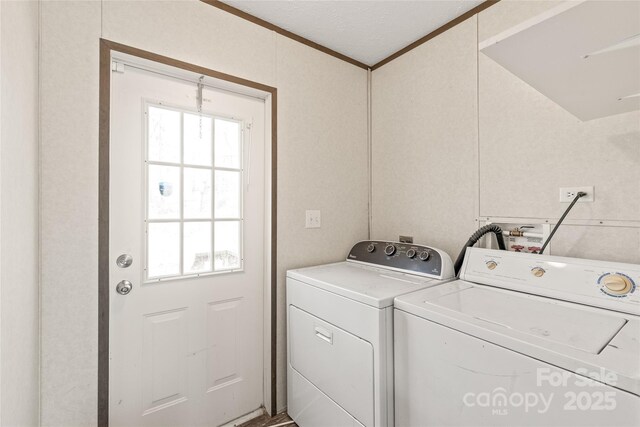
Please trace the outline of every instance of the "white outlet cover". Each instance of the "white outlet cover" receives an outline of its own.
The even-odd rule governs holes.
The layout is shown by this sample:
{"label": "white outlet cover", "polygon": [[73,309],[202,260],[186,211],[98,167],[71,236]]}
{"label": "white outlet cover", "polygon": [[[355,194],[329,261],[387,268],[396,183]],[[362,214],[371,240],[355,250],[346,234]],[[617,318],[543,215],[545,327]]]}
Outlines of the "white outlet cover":
{"label": "white outlet cover", "polygon": [[320,228],[321,226],[321,211],[319,210],[306,210],[305,221],[305,228]]}
{"label": "white outlet cover", "polygon": [[581,197],[577,203],[594,202],[595,198],[595,190],[593,186],[583,186],[579,187],[561,187],[559,193],[559,201],[563,203],[568,203],[572,202],[578,192],[584,192],[588,195]]}

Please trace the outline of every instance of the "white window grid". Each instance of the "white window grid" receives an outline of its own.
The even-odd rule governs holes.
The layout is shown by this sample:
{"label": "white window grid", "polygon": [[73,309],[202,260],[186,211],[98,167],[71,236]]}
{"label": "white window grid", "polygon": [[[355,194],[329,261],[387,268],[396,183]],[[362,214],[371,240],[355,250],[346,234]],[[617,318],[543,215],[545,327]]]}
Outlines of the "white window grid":
{"label": "white window grid", "polygon": [[[143,143],[144,151],[144,227],[145,231],[143,247],[145,254],[144,276],[143,283],[156,283],[162,281],[186,279],[239,272],[244,270],[244,196],[244,121],[239,119],[218,114],[210,114],[199,112],[195,109],[173,106],[160,102],[145,101],[144,106],[144,139]],[[179,204],[180,214],[178,219],[149,219],[149,169],[150,165],[180,167],[180,199]],[[151,107],[180,112],[180,162],[155,161],[149,159],[149,107]],[[148,247],[149,241],[148,225],[153,223],[179,223],[179,242],[180,246],[179,259],[180,273],[176,274],[148,277],[149,253]],[[211,270],[202,272],[185,274],[184,259],[184,223],[190,223],[207,222],[211,224]],[[204,118],[211,118],[211,166],[196,165],[184,162],[184,113],[200,115]],[[209,218],[200,218],[194,219],[184,218],[184,168],[211,170],[211,214]],[[239,172],[240,182],[239,208],[240,216],[236,218],[215,218],[215,171],[230,171]],[[238,123],[240,132],[239,148],[240,168],[218,167],[215,162],[215,127],[216,119]],[[215,224],[219,222],[238,222],[239,265],[235,268],[215,269]]]}

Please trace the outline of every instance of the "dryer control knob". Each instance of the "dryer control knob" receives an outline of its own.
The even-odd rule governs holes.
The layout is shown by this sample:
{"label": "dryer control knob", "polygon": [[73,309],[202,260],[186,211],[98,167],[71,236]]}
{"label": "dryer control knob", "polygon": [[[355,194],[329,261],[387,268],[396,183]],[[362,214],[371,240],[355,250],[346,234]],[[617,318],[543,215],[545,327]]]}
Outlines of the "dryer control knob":
{"label": "dryer control knob", "polygon": [[416,250],[412,248],[411,248],[407,250],[406,255],[407,257],[411,259],[415,257],[416,255]]}
{"label": "dryer control knob", "polygon": [[366,249],[368,253],[371,253],[375,251],[375,245],[372,243],[370,243],[367,247]]}
{"label": "dryer control knob", "polygon": [[422,261],[427,261],[430,257],[430,252],[425,250],[426,251],[422,251],[419,255],[419,259]]}
{"label": "dryer control knob", "polygon": [[385,247],[384,252],[387,256],[391,256],[396,252],[396,248],[395,245],[391,244],[390,244]]}
{"label": "dryer control knob", "polygon": [[605,292],[616,295],[624,295],[630,292],[633,286],[630,280],[626,277],[619,274],[609,274],[602,279],[602,283],[605,288]]}

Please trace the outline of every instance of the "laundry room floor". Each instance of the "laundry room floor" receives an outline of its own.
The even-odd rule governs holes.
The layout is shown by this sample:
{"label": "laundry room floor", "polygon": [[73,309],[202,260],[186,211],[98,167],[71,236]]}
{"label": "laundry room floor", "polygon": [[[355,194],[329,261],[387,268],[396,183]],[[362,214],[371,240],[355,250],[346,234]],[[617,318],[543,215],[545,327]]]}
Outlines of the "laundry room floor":
{"label": "laundry room floor", "polygon": [[[275,416],[271,417],[267,414],[260,416],[238,426],[239,427],[269,427],[282,424],[283,423],[291,422],[293,420],[287,415],[286,411]],[[282,427],[297,427],[296,423],[292,423]]]}

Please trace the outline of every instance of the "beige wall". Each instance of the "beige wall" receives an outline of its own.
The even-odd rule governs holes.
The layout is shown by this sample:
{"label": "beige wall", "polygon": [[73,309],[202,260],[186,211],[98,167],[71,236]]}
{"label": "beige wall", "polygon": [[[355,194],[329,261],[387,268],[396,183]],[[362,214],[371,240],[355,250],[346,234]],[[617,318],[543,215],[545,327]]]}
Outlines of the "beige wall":
{"label": "beige wall", "polygon": [[[558,201],[560,187],[575,186],[595,186],[595,203],[578,203],[567,218],[568,225],[560,228],[552,243],[552,253],[563,255],[640,263],[640,228],[619,227],[629,221],[640,222],[640,112],[633,112],[582,122],[485,55],[479,54],[479,95],[480,217],[517,217],[537,219],[558,218],[568,205]],[[561,2],[507,2],[497,4],[481,13],[478,20],[481,41],[505,30],[505,24],[516,24],[556,5]],[[603,221],[603,226],[569,225],[580,220]],[[499,167],[492,167],[498,157],[503,159]]]}
{"label": "beige wall", "polygon": [[[354,241],[367,238],[366,72],[197,1],[163,2],[79,2],[43,2],[41,19],[42,261],[42,422],[46,426],[95,426],[97,375],[97,227],[98,39],[104,38],[278,87],[278,186],[278,408],[285,406],[284,273],[289,268],[340,260]],[[626,194],[637,195],[640,145],[637,112],[582,124],[477,51],[478,33],[482,40],[558,3],[504,1],[373,72],[372,219],[373,238],[396,239],[399,234],[411,234],[418,240],[444,249],[455,257],[462,244],[477,227],[479,215],[557,218],[563,207],[556,201],[559,185],[596,185],[596,204],[577,206],[573,218],[600,219],[607,224],[639,218],[638,196],[630,204],[622,200]],[[640,262],[638,228],[569,225],[562,228],[554,241],[553,253]],[[322,229],[304,230],[304,209],[322,209]],[[506,152],[527,155],[493,169],[496,157]],[[538,181],[510,177],[525,170],[542,176]],[[568,167],[561,159],[577,155],[577,160]]]}
{"label": "beige wall", "polygon": [[373,72],[372,97],[372,238],[396,240],[400,234],[414,236],[414,241],[421,242],[443,249],[452,256],[476,228],[476,205],[478,182],[477,145],[477,116],[476,17],[468,20]]}
{"label": "beige wall", "polygon": [[0,185],[0,241],[0,426],[36,426],[39,421],[39,314],[38,177],[38,2],[12,2],[2,1],[0,5]]}
{"label": "beige wall", "polygon": [[[344,260],[349,250],[356,241],[367,239],[368,204],[366,71],[302,45],[287,38],[277,36],[278,135],[278,324],[278,403],[281,408],[286,400],[286,383],[282,382],[286,373],[285,293],[284,278],[287,269]],[[322,214],[322,229],[304,229],[305,209],[319,209]]]}
{"label": "beige wall", "polygon": [[[96,424],[97,356],[97,302],[98,42],[101,37],[277,87],[278,91],[278,294],[278,408],[285,406],[284,272],[290,268],[342,259],[354,241],[367,237],[366,72],[198,1],[162,2],[97,2],[43,2],[42,7],[42,199],[43,217],[42,234],[43,310],[42,423],[46,426],[83,426]],[[322,209],[322,229],[304,230],[304,209]]]}
{"label": "beige wall", "polygon": [[[640,113],[635,112],[584,122],[580,121],[477,50],[477,43],[561,3],[538,1],[502,1],[471,19],[373,72],[373,237],[391,239],[400,234],[411,234],[418,240],[443,248],[454,258],[468,237],[478,226],[476,219],[516,217],[523,221],[552,222],[560,216],[567,205],[558,202],[559,186],[595,186],[596,202],[577,204],[551,245],[553,254],[640,263],[640,162]],[[604,225],[591,226],[593,220]]]}

